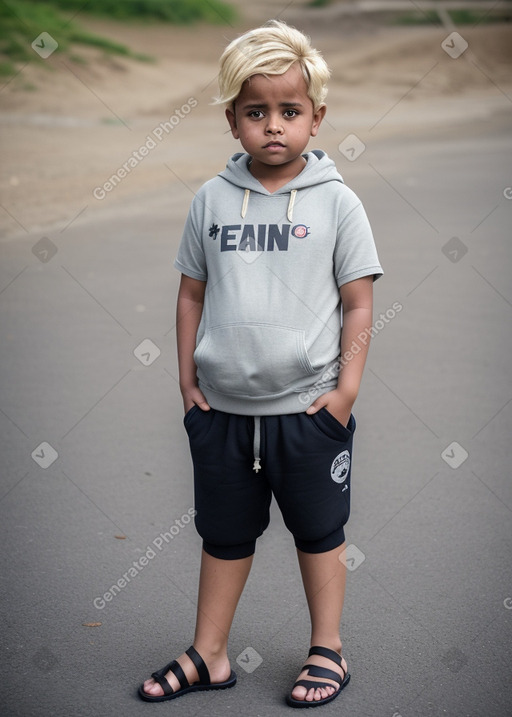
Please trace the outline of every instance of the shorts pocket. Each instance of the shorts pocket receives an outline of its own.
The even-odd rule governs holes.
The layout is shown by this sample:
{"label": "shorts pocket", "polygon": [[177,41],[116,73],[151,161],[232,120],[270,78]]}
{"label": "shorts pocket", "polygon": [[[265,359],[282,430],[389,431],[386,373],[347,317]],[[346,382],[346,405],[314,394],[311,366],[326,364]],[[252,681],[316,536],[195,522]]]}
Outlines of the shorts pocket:
{"label": "shorts pocket", "polygon": [[205,435],[207,434],[210,428],[214,409],[210,408],[209,412],[201,410],[195,403],[186,413],[183,418],[183,423],[190,442],[194,441],[194,444]]}
{"label": "shorts pocket", "polygon": [[312,415],[312,419],[316,419],[315,424],[325,435],[334,440],[342,442],[347,442],[352,438],[356,424],[354,416],[351,414],[347,427],[345,426],[335,418],[335,416],[328,411],[326,407],[322,407],[318,412]]}
{"label": "shorts pocket", "polygon": [[186,428],[188,422],[189,422],[191,417],[196,410],[200,410],[197,404],[193,404],[193,405],[185,414],[183,418],[183,422]]}
{"label": "shorts pocket", "polygon": [[198,376],[203,384],[213,390],[224,394],[245,397],[263,397],[280,394],[290,386],[314,375],[317,371],[309,359],[303,330],[278,325],[257,323],[238,323],[221,325],[208,328],[194,353],[194,359],[198,369]]}

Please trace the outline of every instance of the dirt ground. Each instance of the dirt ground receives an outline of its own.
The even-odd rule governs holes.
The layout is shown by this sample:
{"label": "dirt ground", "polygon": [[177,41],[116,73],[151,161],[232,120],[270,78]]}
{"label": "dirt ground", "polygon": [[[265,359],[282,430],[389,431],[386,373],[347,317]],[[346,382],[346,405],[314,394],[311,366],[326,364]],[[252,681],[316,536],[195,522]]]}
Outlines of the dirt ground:
{"label": "dirt ground", "polygon": [[[161,25],[145,26],[77,18],[83,26],[129,45],[135,51],[153,55],[155,62],[142,62],[108,55],[91,48],[77,47],[66,55],[55,53],[42,63],[27,64],[0,91],[1,153],[2,157],[0,226],[1,236],[10,237],[54,226],[65,226],[86,211],[129,204],[147,193],[164,188],[171,192],[174,181],[199,183],[224,167],[227,147],[236,152],[238,147],[227,144],[225,120],[221,109],[210,104],[216,90],[217,59],[226,43],[240,32],[273,16],[274,2],[250,3],[239,1],[242,18],[239,25],[181,27]],[[333,73],[329,91],[327,121],[317,144],[333,153],[346,135],[355,134],[364,144],[394,136],[461,129],[472,121],[510,114],[512,99],[512,28],[504,24],[465,26],[458,30],[469,46],[461,56],[453,59],[441,46],[452,30],[441,27],[417,27],[390,25],[384,15],[338,17],[294,3],[279,16],[310,34],[315,45],[322,51]],[[115,187],[98,200],[106,181],[132,158],[132,165]],[[144,157],[133,161],[133,156],[151,137],[150,148]],[[167,121],[167,131],[157,129]]]}

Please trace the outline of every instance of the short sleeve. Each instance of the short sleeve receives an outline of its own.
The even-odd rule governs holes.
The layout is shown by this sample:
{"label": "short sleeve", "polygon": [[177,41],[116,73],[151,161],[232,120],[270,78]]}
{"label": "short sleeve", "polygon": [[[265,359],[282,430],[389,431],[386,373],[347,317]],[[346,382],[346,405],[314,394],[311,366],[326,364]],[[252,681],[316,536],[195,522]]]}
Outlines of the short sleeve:
{"label": "short sleeve", "polygon": [[202,237],[202,229],[203,225],[202,216],[204,212],[204,205],[199,196],[197,194],[191,205],[186,221],[174,265],[177,270],[190,277],[202,281],[207,281],[207,270]]}
{"label": "short sleeve", "polygon": [[362,204],[355,194],[349,190],[349,202],[342,200],[342,209],[338,226],[338,230],[334,253],[334,272],[338,287],[362,277],[372,275],[377,280],[383,273],[379,260],[371,227],[367,216]]}

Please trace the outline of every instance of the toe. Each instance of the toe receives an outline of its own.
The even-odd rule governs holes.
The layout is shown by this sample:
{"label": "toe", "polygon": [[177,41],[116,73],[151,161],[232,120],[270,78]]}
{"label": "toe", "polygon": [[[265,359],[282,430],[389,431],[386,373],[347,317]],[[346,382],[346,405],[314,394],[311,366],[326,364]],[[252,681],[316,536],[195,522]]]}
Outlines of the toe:
{"label": "toe", "polygon": [[314,700],[314,691],[315,690],[312,689],[308,690],[304,699],[306,701],[310,702]]}
{"label": "toe", "polygon": [[331,686],[319,688],[310,688],[309,690],[302,686],[294,688],[291,694],[292,698],[299,701],[304,701],[311,702],[323,700],[331,696],[335,692],[335,688]]}
{"label": "toe", "polygon": [[304,700],[307,693],[307,689],[303,686],[299,686],[294,688],[291,694],[292,694],[292,698],[298,700]]}
{"label": "toe", "polygon": [[154,679],[150,678],[144,682],[143,687],[144,692],[152,696],[161,696],[164,694],[161,686],[157,683],[156,683]]}
{"label": "toe", "polygon": [[[327,678],[328,682],[333,683],[323,687],[314,687],[315,680],[311,678],[312,688],[305,687],[301,685],[293,688],[291,696],[294,700],[308,702],[318,702],[333,696],[340,688],[340,685]],[[326,658],[320,659],[319,657],[313,656],[310,664],[328,669],[333,670],[332,661],[328,662]],[[346,674],[347,666],[346,661],[342,657],[341,669],[337,670],[342,678]],[[304,667],[299,676],[299,680],[308,679],[308,672]]]}

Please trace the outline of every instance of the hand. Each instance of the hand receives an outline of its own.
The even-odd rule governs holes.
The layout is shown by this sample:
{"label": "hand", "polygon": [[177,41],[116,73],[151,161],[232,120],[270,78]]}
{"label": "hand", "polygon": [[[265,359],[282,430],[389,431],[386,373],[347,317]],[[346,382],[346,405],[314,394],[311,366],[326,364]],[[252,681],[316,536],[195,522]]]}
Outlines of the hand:
{"label": "hand", "polygon": [[205,397],[197,385],[189,388],[181,388],[185,413],[189,411],[194,405],[198,405],[199,408],[204,411],[209,411],[210,407]]}
{"label": "hand", "polygon": [[346,428],[350,418],[353,401],[349,401],[339,389],[335,389],[322,395],[307,409],[306,413],[312,415],[324,407]]}

